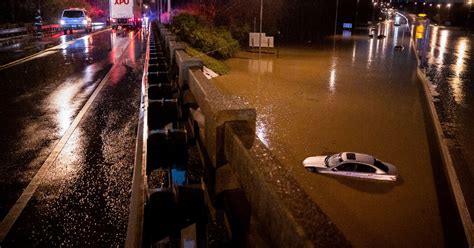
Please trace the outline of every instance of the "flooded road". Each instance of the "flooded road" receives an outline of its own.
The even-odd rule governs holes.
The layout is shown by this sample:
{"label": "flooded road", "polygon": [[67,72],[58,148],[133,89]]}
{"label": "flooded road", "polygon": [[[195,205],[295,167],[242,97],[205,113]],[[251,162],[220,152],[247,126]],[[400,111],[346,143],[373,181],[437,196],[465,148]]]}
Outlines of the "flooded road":
{"label": "flooded road", "polygon": [[446,137],[450,139],[449,146],[467,205],[471,214],[474,213],[474,118],[474,86],[473,82],[474,78],[474,36],[461,31],[432,26],[429,47],[427,75],[430,80],[435,87],[434,94],[436,108]]}
{"label": "flooded road", "polygon": [[[332,46],[332,39],[322,44],[309,43],[304,46],[281,48],[278,60],[274,54],[263,54],[260,62],[256,53],[243,52],[226,62],[231,68],[231,73],[214,79],[215,84],[227,93],[240,96],[257,108],[257,135],[288,168],[310,196],[343,232],[355,247],[441,247],[459,243],[456,226],[447,213],[453,209],[446,194],[448,188],[440,172],[442,166],[432,138],[430,121],[423,109],[423,94],[421,85],[416,76],[416,59],[410,47],[407,26],[395,27],[389,23],[378,27],[378,32],[387,35],[386,39],[369,39],[367,30],[359,34],[337,36],[335,51]],[[343,151],[365,152],[397,166],[401,179],[395,183],[384,183],[313,174],[306,171],[300,163],[308,156],[337,153]],[[404,51],[394,50],[394,46],[400,44],[404,46]]]}
{"label": "flooded road", "polygon": [[[16,65],[0,70],[2,80],[0,100],[0,113],[3,124],[0,133],[0,182],[1,186],[0,215],[3,227],[7,215],[19,197],[23,197],[32,183],[32,179],[41,174],[36,190],[1,244],[4,247],[81,247],[85,245],[102,246],[121,246],[124,242],[127,222],[135,142],[135,130],[137,121],[142,68],[142,53],[144,45],[144,33],[138,31],[119,33],[105,31],[77,37],[61,36],[58,45],[39,55],[30,58]],[[46,167],[43,174],[37,172]]]}

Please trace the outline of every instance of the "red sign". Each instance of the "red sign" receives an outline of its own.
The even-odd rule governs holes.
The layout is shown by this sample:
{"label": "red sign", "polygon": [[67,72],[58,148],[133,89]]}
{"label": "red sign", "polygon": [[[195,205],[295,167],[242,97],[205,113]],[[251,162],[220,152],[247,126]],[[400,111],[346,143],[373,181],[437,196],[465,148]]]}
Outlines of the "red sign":
{"label": "red sign", "polygon": [[115,5],[119,5],[123,4],[128,5],[130,0],[115,0],[115,4],[114,2]]}

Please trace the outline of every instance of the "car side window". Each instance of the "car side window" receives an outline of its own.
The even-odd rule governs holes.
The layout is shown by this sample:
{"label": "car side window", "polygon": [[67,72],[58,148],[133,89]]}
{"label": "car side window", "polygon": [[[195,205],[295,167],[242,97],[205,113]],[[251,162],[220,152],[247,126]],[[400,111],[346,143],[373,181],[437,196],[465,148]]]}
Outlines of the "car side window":
{"label": "car side window", "polygon": [[336,167],[338,169],[336,170],[343,171],[354,171],[355,169],[355,164],[351,163],[344,163],[346,164],[342,164]]}
{"label": "car side window", "polygon": [[357,172],[366,173],[375,173],[376,171],[376,169],[367,165],[363,164],[357,164],[356,172],[357,170]]}

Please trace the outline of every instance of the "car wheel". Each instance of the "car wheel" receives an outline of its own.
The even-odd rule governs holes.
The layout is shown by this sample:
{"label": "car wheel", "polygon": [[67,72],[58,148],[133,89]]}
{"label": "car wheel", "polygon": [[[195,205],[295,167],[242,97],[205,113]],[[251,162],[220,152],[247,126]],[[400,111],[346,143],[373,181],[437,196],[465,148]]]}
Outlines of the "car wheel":
{"label": "car wheel", "polygon": [[316,169],[313,167],[304,167],[310,172],[316,172]]}

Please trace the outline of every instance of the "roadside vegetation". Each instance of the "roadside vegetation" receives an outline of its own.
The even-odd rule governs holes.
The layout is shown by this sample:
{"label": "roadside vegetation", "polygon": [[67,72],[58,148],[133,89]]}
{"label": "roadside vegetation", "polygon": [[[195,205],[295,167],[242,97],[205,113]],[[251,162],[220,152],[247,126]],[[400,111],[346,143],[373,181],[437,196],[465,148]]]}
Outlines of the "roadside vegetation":
{"label": "roadside vegetation", "polygon": [[232,57],[240,48],[239,42],[233,38],[231,32],[225,27],[217,27],[209,21],[196,15],[183,12],[173,17],[170,26],[171,31],[175,33],[180,41],[187,42],[191,47],[186,50],[192,56],[198,57],[203,60],[205,65],[217,73],[224,74],[228,72],[228,67],[219,60]]}
{"label": "roadside vegetation", "polygon": [[212,70],[220,75],[222,75],[227,74],[230,70],[230,68],[225,64],[221,61],[207,55],[189,46],[186,49],[186,51],[190,56],[195,57],[201,59],[206,66]]}

